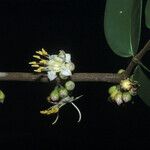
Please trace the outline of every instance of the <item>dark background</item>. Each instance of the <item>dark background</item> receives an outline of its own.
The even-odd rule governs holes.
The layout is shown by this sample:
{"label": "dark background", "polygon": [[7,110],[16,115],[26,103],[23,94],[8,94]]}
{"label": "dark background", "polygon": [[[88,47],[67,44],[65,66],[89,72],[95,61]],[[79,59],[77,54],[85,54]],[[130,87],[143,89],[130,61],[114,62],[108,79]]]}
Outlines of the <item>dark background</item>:
{"label": "dark background", "polygon": [[[0,149],[7,149],[8,146],[15,147],[19,147],[23,150],[33,149],[60,149],[71,148],[80,149],[92,146],[92,149],[97,149],[110,147],[112,149],[126,149],[131,146],[145,146],[149,144],[150,132],[150,108],[143,103],[138,97],[134,97],[134,104],[129,104],[119,107],[108,102],[108,96],[107,91],[111,84],[103,83],[76,83],[76,89],[74,93],[75,97],[84,94],[84,96],[76,103],[82,112],[82,123],[76,123],[78,117],[76,112],[72,106],[68,105],[61,110],[60,119],[55,126],[50,126],[55,117],[45,117],[39,114],[40,110],[49,106],[45,99],[51,90],[50,85],[45,83],[11,82],[0,82],[0,88],[6,93],[6,100],[4,104],[0,106]],[[49,53],[56,53],[60,48],[72,54],[72,59],[76,66],[75,72],[116,72],[121,68],[125,68],[131,59],[126,58],[122,58],[114,54],[110,49],[106,42],[103,29],[103,20],[105,4],[106,0],[46,0],[40,1],[36,0],[32,1],[15,0],[10,1],[6,0],[0,0],[0,71],[6,71],[31,72],[32,70],[27,63],[32,60],[32,56],[35,51],[43,47],[49,50]],[[142,35],[140,45],[141,49],[150,37],[150,32],[145,26],[143,18],[142,29]],[[149,60],[149,54],[142,60],[146,65],[150,65]]]}

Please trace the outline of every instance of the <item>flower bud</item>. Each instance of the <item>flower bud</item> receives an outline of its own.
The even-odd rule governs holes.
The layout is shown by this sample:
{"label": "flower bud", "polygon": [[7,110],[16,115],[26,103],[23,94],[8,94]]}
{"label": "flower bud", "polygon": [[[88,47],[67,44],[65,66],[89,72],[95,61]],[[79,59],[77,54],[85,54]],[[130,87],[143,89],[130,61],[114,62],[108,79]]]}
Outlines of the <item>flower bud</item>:
{"label": "flower bud", "polygon": [[111,95],[114,91],[118,90],[117,87],[118,86],[113,85],[115,86],[111,86],[108,91],[109,94]]}
{"label": "flower bud", "polygon": [[124,92],[122,96],[122,98],[124,102],[128,102],[131,101],[132,97],[130,93],[128,92]]}
{"label": "flower bud", "polygon": [[59,96],[62,98],[64,98],[68,96],[68,92],[66,88],[62,87],[59,89]]}
{"label": "flower bud", "polygon": [[64,80],[65,80],[69,77],[67,76],[62,75],[62,73],[60,72],[59,75],[60,78]]}
{"label": "flower bud", "polygon": [[0,103],[3,103],[5,98],[5,93],[4,95],[3,91],[0,90]]}
{"label": "flower bud", "polygon": [[59,99],[59,95],[58,88],[55,88],[51,93],[49,99],[50,100],[51,99],[53,101],[58,101]]}
{"label": "flower bud", "polygon": [[121,89],[122,89],[126,91],[129,91],[132,87],[132,82],[128,79],[130,78],[123,80],[122,79],[120,83]]}
{"label": "flower bud", "polygon": [[120,69],[118,72],[118,74],[122,74],[125,70],[124,69]]}
{"label": "flower bud", "polygon": [[74,71],[75,70],[75,66],[74,63],[70,62],[66,64],[66,66],[70,71]]}
{"label": "flower bud", "polygon": [[122,98],[122,92],[119,92],[115,95],[114,100],[118,105],[119,105],[123,103]]}
{"label": "flower bud", "polygon": [[115,95],[120,91],[116,90],[112,92],[110,96],[110,97],[113,101],[115,99]]}
{"label": "flower bud", "polygon": [[137,88],[134,88],[134,87],[130,89],[129,92],[132,96],[138,95],[137,94]]}
{"label": "flower bud", "polygon": [[71,81],[67,81],[65,84],[65,88],[69,91],[70,91],[74,90],[75,86],[75,83],[74,82],[70,80]]}

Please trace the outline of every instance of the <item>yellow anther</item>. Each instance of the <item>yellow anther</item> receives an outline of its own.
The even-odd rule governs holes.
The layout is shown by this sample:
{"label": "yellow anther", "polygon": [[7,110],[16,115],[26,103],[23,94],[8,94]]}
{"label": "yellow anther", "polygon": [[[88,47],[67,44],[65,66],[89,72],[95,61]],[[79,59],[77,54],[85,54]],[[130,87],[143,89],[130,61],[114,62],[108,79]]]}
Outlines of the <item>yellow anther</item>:
{"label": "yellow anther", "polygon": [[40,111],[41,114],[45,114],[48,115],[56,113],[59,111],[59,108],[55,106],[51,107],[51,108],[46,110]]}
{"label": "yellow anther", "polygon": [[36,51],[37,54],[42,55],[43,55],[42,51]]}
{"label": "yellow anther", "polygon": [[37,69],[33,71],[36,72],[40,73],[42,71],[40,69]]}
{"label": "yellow anther", "polygon": [[33,65],[30,66],[34,67],[39,67],[39,65],[37,64]]}
{"label": "yellow anther", "polygon": [[43,55],[48,55],[48,54],[44,49],[43,47],[42,50]]}
{"label": "yellow anther", "polygon": [[47,114],[47,110],[43,110],[39,112],[42,114]]}
{"label": "yellow anther", "polygon": [[34,65],[38,63],[34,61],[33,61],[28,63],[32,65]]}
{"label": "yellow anther", "polygon": [[38,69],[42,71],[43,71],[45,67],[39,67]]}
{"label": "yellow anther", "polygon": [[47,64],[47,60],[42,59],[42,60],[38,62],[41,64],[45,64],[46,65]]}
{"label": "yellow anther", "polygon": [[39,67],[38,69],[34,70],[34,72],[38,72],[39,73],[43,71],[44,71],[44,67]]}
{"label": "yellow anther", "polygon": [[40,56],[36,55],[33,55],[34,58],[41,59]]}

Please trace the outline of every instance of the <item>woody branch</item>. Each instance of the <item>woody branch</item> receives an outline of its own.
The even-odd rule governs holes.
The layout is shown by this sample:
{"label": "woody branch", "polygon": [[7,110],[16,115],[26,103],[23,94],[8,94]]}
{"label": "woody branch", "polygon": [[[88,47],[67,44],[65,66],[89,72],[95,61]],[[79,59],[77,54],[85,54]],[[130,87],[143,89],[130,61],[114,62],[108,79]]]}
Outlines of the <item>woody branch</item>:
{"label": "woody branch", "polygon": [[[121,74],[113,73],[74,73],[71,77],[72,80],[76,82],[102,82],[115,83],[119,83],[122,79],[126,78],[131,75],[131,74],[133,70],[146,53],[147,52],[150,50],[150,39],[145,45],[139,52],[138,54],[134,56],[129,64],[126,69],[125,73],[120,75]],[[27,81],[31,82],[35,81],[40,82],[48,82],[48,79],[46,75],[44,74],[27,73],[25,72],[0,72],[0,81]]]}

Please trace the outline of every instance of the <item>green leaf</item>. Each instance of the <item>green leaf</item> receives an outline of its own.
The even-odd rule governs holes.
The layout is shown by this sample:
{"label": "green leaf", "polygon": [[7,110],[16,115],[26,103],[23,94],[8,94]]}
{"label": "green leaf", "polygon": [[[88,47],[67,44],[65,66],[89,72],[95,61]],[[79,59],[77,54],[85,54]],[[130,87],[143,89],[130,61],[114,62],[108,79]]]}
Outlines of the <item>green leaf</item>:
{"label": "green leaf", "polygon": [[107,0],[106,4],[104,22],[104,27],[106,39],[110,47],[113,51],[113,52],[122,57],[129,57],[134,55],[135,54],[136,54],[139,44],[141,29],[141,25],[142,5],[142,0]]}
{"label": "green leaf", "polygon": [[140,66],[136,67],[136,68],[134,72],[134,77],[133,75],[134,80],[138,81],[140,85],[140,87],[138,93],[139,97],[148,105],[150,106],[150,79],[145,75]]}
{"label": "green leaf", "polygon": [[0,90],[0,103],[3,103],[5,98],[5,94]]}
{"label": "green leaf", "polygon": [[145,10],[145,21],[146,25],[150,30],[150,0],[147,0],[147,2]]}

